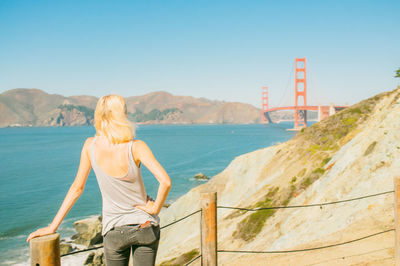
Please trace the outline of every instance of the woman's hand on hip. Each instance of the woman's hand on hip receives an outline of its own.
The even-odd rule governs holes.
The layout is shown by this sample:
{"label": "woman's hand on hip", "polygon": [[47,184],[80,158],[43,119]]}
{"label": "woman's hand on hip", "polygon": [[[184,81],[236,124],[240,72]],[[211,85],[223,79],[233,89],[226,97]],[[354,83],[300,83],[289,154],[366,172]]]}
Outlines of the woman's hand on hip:
{"label": "woman's hand on hip", "polygon": [[137,205],[133,206],[144,211],[152,215],[158,214],[155,202],[151,200],[147,200],[146,205]]}
{"label": "woman's hand on hip", "polygon": [[49,226],[47,227],[46,227],[38,229],[34,232],[29,235],[26,241],[28,242],[33,238],[46,235],[52,234],[56,232],[57,231],[53,229]]}

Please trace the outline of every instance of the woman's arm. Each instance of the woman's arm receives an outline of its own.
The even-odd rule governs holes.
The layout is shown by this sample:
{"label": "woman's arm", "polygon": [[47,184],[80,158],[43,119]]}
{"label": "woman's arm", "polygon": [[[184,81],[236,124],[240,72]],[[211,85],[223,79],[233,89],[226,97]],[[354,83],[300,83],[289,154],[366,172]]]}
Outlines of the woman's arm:
{"label": "woman's arm", "polygon": [[158,214],[160,211],[168,195],[169,191],[171,187],[171,180],[170,178],[164,169],[159,163],[154,156],[152,152],[145,142],[138,140],[132,146],[132,150],[134,158],[137,159],[146,166],[146,167],[155,177],[159,181],[159,186],[157,196],[155,201],[148,200],[146,205],[140,205],[134,206],[140,209],[145,211],[150,214]]}
{"label": "woman's arm", "polygon": [[76,177],[67,194],[60,208],[57,213],[52,222],[49,226],[39,229],[32,233],[28,236],[27,241],[28,243],[32,238],[40,236],[51,234],[55,232],[69,211],[80,196],[84,189],[86,181],[91,169],[91,164],[89,156],[89,146],[92,138],[88,138],[85,142],[81,152],[81,156],[79,168]]}

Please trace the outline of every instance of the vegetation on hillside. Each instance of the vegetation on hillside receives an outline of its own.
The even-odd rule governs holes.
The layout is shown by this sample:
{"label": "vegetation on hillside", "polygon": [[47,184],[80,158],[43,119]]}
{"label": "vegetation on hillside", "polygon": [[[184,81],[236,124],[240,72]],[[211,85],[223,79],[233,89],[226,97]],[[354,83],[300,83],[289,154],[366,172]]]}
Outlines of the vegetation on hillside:
{"label": "vegetation on hillside", "polygon": [[161,266],[174,266],[185,265],[189,262],[194,258],[200,254],[199,250],[198,249],[194,249],[170,260],[162,262],[160,265]]}
{"label": "vegetation on hillside", "polygon": [[62,105],[60,105],[56,108],[66,111],[71,111],[74,109],[75,109],[80,112],[84,114],[85,117],[89,119],[89,120],[94,118],[94,109],[89,108],[85,106],[80,105],[64,104]]}
{"label": "vegetation on hillside", "polygon": [[[376,105],[388,93],[383,93],[363,101],[351,107],[347,108],[328,118],[307,128],[303,128],[290,143],[294,146],[292,151],[287,150],[283,151],[279,150],[275,155],[276,161],[282,161],[291,162],[289,167],[295,167],[301,169],[295,176],[288,177],[288,181],[287,186],[271,188],[267,186],[265,195],[256,203],[247,207],[252,209],[261,207],[284,206],[288,205],[291,199],[303,191],[317,180],[328,171],[334,165],[329,163],[333,155],[342,146],[356,136],[358,132],[357,127],[367,120]],[[234,238],[250,241],[255,238],[262,229],[268,218],[272,216],[278,210],[274,209],[267,209],[252,212],[242,219],[237,225],[236,230],[233,234]],[[228,220],[248,213],[247,211],[236,211],[227,217]],[[365,152],[364,155],[368,155],[374,148],[377,143],[372,143]]]}
{"label": "vegetation on hillside", "polygon": [[152,110],[148,113],[144,113],[140,110],[136,110],[136,112],[132,114],[130,112],[129,117],[130,119],[136,122],[155,121],[161,121],[165,119],[170,115],[178,113],[183,113],[180,109],[176,108],[169,108],[162,111],[155,109]]}

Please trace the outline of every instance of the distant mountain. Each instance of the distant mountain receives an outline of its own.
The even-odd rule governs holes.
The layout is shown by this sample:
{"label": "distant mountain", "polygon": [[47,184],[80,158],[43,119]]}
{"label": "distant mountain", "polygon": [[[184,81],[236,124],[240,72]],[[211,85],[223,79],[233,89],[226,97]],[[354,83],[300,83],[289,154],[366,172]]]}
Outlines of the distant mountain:
{"label": "distant mountain", "polygon": [[[230,123],[239,124],[260,122],[260,110],[249,104],[234,102],[215,101],[202,98],[196,98],[189,96],[176,96],[164,91],[150,93],[140,96],[125,97],[127,105],[129,118],[135,122],[141,123],[164,124],[213,124]],[[0,94],[0,127],[15,126],[64,126],[87,125],[93,124],[94,111],[98,98],[93,96],[84,95],[67,97],[57,94],[50,94],[38,89],[13,89]]]}

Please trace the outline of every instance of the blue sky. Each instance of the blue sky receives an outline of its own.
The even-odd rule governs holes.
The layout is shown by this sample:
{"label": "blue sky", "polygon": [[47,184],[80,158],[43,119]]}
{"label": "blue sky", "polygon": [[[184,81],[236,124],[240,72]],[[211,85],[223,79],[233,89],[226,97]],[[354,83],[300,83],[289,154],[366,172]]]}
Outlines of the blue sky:
{"label": "blue sky", "polygon": [[383,91],[395,89],[400,80],[393,78],[395,70],[400,67],[400,1],[254,1],[93,1],[40,1],[0,0],[0,92],[15,88],[38,88],[50,93],[56,93],[68,96],[85,94],[99,96],[115,92],[125,96],[141,95],[153,91],[165,90],[177,95],[188,95],[228,101],[241,101],[260,107],[261,87],[265,85],[269,87],[272,106],[294,103],[293,65],[295,57],[307,57],[308,99],[309,104],[338,104],[353,103]]}

